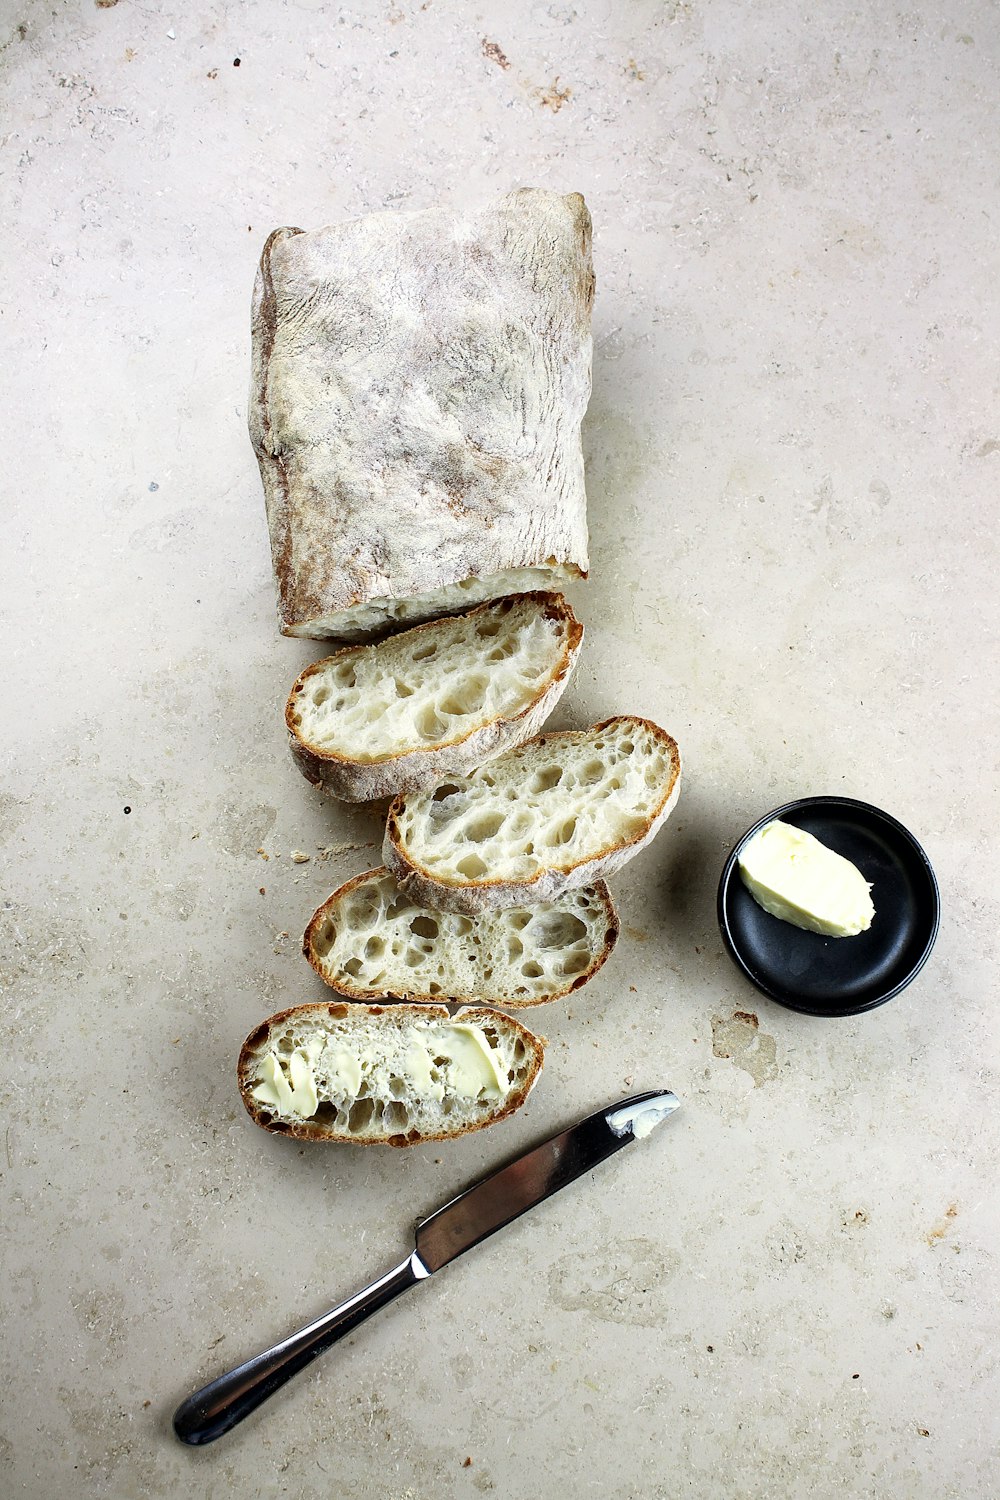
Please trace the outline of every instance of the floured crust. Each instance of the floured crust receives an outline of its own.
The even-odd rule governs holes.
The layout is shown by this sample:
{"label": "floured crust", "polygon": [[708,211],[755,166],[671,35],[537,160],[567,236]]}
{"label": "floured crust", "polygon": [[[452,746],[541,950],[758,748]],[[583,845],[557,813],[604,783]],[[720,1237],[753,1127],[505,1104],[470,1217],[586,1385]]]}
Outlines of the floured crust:
{"label": "floured crust", "polygon": [[[516,610],[518,617],[536,610],[538,619],[551,624],[558,632],[550,668],[539,682],[532,700],[508,715],[496,715],[476,728],[467,728],[460,721],[456,732],[435,743],[362,761],[317,744],[303,725],[302,705],[315,681],[333,678],[339,663],[348,668],[361,652],[377,661],[391,652],[392,671],[410,655],[426,650],[444,633],[442,621],[428,622],[372,647],[348,647],[306,668],[292,688],[285,711],[291,754],[305,777],[323,791],[344,801],[355,802],[386,798],[432,784],[443,776],[461,774],[537,734],[563,693],[576,662],[585,631],[563,596],[555,593],[531,593],[485,604],[462,618],[470,623]],[[473,650],[468,653],[468,674],[496,672],[488,660],[488,640],[478,655]],[[387,668],[386,680],[393,680]]]}
{"label": "floured crust", "polygon": [[[387,1145],[399,1148],[430,1141],[453,1139],[498,1122],[522,1108],[543,1067],[546,1039],[532,1032],[513,1018],[487,1008],[464,1008],[452,1016],[445,1006],[359,1005],[335,1002],[300,1005],[279,1012],[259,1024],[243,1043],[237,1065],[237,1081],[244,1105],[252,1120],[263,1129],[299,1140],[358,1145]],[[272,1110],[253,1097],[259,1057],[284,1028],[294,1028],[297,1035],[308,1035],[312,1028],[323,1029],[329,1020],[336,1025],[343,1023],[350,1031],[384,1027],[401,1028],[413,1022],[460,1022],[502,1032],[506,1040],[524,1048],[520,1082],[488,1113],[470,1121],[450,1120],[447,1128],[368,1135],[350,1134],[317,1120],[288,1121],[275,1118]]]}
{"label": "floured crust", "polygon": [[[389,809],[382,852],[383,861],[403,889],[417,902],[442,910],[470,915],[490,909],[555,900],[567,890],[609,878],[651,842],[673,808],[679,795],[681,774],[680,752],[675,740],[652,721],[636,716],[621,716],[601,722],[588,730],[546,733],[522,744],[506,758],[526,759],[537,751],[557,763],[563,750],[569,752],[605,730],[615,734],[644,730],[656,740],[669,761],[669,772],[640,828],[623,838],[609,840],[593,857],[578,859],[553,857],[546,866],[526,877],[508,880],[490,874],[490,842],[478,846],[487,871],[478,878],[459,880],[433,873],[406,844],[400,825],[405,797],[396,797]],[[504,767],[502,760],[485,768],[488,772]]]}
{"label": "floured crust", "polygon": [[495,596],[587,574],[587,531],[580,426],[590,393],[592,272],[590,218],[582,197],[524,188],[477,212],[380,213],[320,230],[278,229],[265,244],[253,296],[250,427],[265,493],[283,633],[367,638],[402,618],[429,618]]}

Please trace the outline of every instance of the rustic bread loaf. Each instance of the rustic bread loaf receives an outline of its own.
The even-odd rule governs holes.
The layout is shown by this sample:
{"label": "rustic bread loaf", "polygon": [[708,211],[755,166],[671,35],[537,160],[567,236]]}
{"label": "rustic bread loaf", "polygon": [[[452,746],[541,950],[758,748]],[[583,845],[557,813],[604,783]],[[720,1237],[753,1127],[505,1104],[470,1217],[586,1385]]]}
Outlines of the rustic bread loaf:
{"label": "rustic bread loaf", "polygon": [[521,1107],[542,1068],[545,1042],[509,1016],[487,1009],[465,1009],[452,1017],[444,1006],[360,1006],[339,1002],[302,1005],[279,1013],[260,1024],[245,1041],[238,1061],[238,1083],[244,1103],[252,1119],[265,1129],[304,1140],[401,1146],[459,1136],[498,1121]]}
{"label": "rustic bread loaf", "polygon": [[452,1001],[515,1008],[543,1003],[564,996],[587,982],[605,962],[617,941],[619,925],[610,894],[603,882],[567,892],[554,902],[487,912],[475,917],[426,908],[404,893],[386,869],[376,869],[351,880],[334,892],[314,915],[305,932],[303,947],[309,963],[332,988],[354,1000]]}
{"label": "rustic bread loaf", "polygon": [[294,685],[285,710],[291,750],[305,777],[326,791],[348,802],[390,797],[469,770],[535,734],[560,697],[574,668],[584,631],[563,596],[551,593],[526,593],[487,603],[464,615],[430,622],[371,645],[348,647],[306,669]]}
{"label": "rustic bread loaf", "polygon": [[622,715],[583,731],[542,734],[469,774],[394,800],[389,810],[383,852],[384,861],[408,895],[429,906],[468,914],[520,904],[554,900],[563,892],[617,871],[652,839],[676,801],[680,782],[680,754],[673,737],[646,719]]}
{"label": "rustic bread loaf", "polygon": [[552,586],[587,571],[587,527],[580,425],[590,393],[592,272],[590,218],[582,197],[523,188],[476,212],[383,212],[319,230],[277,229],[265,245],[254,289],[249,426],[262,474],[283,634],[365,639],[391,625],[458,611],[493,596]]}

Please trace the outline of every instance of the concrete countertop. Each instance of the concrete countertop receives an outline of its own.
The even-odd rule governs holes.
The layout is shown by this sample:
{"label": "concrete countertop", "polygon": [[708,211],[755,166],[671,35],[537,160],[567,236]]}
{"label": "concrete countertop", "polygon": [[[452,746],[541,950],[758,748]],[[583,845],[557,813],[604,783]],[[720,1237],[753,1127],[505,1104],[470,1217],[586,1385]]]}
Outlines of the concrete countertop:
{"label": "concrete countertop", "polygon": [[[998,1477],[997,791],[998,182],[1000,28],[993,5],[868,7],[686,0],[473,6],[442,0],[372,4],[10,0],[2,25],[7,460],[2,549],[6,701],[3,791],[4,1358],[0,1490],[6,1495],[385,1497],[597,1495],[613,1500],[865,1497],[988,1500]],[[593,576],[572,595],[588,632],[581,666],[553,722],[578,725],[624,710],[657,719],[682,742],[687,780],[672,820],[614,884],[625,933],[594,983],[530,1018],[551,1040],[545,1075],[523,1112],[493,1131],[409,1152],[302,1149],[252,1127],[233,1087],[239,1042],[265,1014],[325,993],[297,950],[305,920],[337,883],[376,862],[377,817],[321,801],[287,756],[280,708],[296,672],[323,649],[278,636],[259,478],[246,434],[249,292],[265,234],[394,206],[479,202],[522,183],[584,192],[595,220],[595,390],[585,426]],[[713,903],[722,862],[744,827],[790,797],[831,791],[877,803],[914,830],[937,868],[944,912],[937,948],[920,977],[892,1003],[856,1019],[816,1020],[777,1007],[744,983],[722,950]],[[407,1251],[412,1220],[515,1151],[624,1092],[664,1083],[685,1100],[670,1125],[384,1312],[225,1441],[193,1452],[170,1435],[172,1407],[196,1385],[389,1268]]]}

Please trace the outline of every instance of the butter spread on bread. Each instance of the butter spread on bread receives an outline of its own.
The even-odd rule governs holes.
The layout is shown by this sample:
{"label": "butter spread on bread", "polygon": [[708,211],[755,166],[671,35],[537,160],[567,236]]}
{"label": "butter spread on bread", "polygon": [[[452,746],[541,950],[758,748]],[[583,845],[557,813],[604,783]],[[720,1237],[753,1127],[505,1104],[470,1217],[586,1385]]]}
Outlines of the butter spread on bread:
{"label": "butter spread on bread", "polygon": [[241,1096],[250,1115],[263,1128],[299,1139],[400,1146],[457,1136],[498,1121],[522,1105],[542,1066],[545,1042],[508,1015],[481,1008],[467,1008],[452,1018],[444,1007],[346,1005],[306,1004],[277,1014],[257,1027],[244,1043],[237,1068]]}

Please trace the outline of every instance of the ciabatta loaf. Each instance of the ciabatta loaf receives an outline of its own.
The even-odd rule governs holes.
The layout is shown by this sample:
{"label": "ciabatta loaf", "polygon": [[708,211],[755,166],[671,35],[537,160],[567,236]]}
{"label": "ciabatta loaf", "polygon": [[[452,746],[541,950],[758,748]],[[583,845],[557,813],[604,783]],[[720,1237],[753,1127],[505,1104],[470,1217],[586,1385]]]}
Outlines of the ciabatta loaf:
{"label": "ciabatta loaf", "polygon": [[617,940],[619,925],[611,898],[603,882],[564,893],[557,901],[470,916],[423,907],[403,891],[386,869],[376,869],[353,879],[333,893],[317,911],[306,929],[303,945],[306,958],[332,988],[354,1000],[452,1001],[514,1008],[542,1003],[564,996],[587,982],[605,962]]}
{"label": "ciabatta loaf", "polygon": [[515,1020],[494,1010],[470,1008],[451,1016],[445,1007],[348,1005],[340,1003],[301,1005],[274,1015],[256,1028],[244,1043],[238,1062],[238,1085],[248,1113],[262,1128],[304,1140],[402,1146],[459,1136],[502,1119],[522,1106],[542,1067],[545,1042]]}
{"label": "ciabatta loaf", "polygon": [[362,640],[392,624],[431,618],[504,594],[553,586],[587,572],[587,530],[580,426],[591,388],[591,219],[580,195],[521,189],[476,212],[383,212],[314,231],[278,228],[264,246],[253,297],[250,432],[262,474],[283,633]]}
{"label": "ciabatta loaf", "polygon": [[680,754],[674,738],[648,720],[627,715],[605,721],[585,731],[542,734],[462,778],[395,799],[389,810],[383,853],[385,863],[409,895],[428,906],[469,914],[526,903],[554,900],[566,890],[588,884],[619,869],[652,839],[676,801],[680,784]]}
{"label": "ciabatta loaf", "polygon": [[292,753],[306,778],[347,802],[390,797],[469,770],[537,733],[564,690],[578,656],[583,630],[562,594],[526,593],[487,603],[464,615],[430,622],[368,646],[348,647],[306,669],[294,685],[285,712]]}

